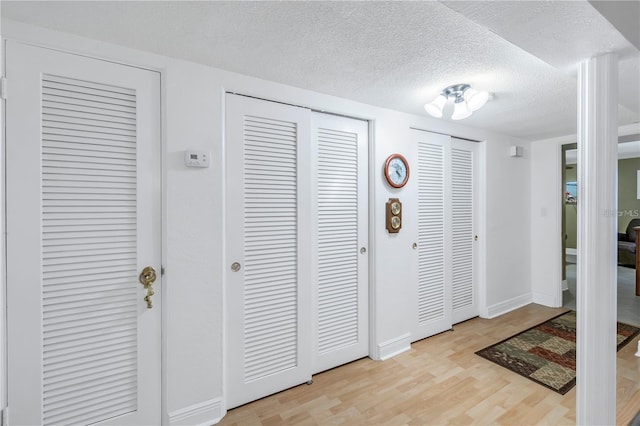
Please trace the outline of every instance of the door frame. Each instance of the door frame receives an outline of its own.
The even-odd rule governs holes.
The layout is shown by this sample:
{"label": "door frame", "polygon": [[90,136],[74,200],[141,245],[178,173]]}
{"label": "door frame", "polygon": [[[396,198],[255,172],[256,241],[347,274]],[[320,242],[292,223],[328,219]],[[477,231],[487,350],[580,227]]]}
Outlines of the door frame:
{"label": "door frame", "polygon": [[[160,387],[160,417],[163,424],[168,424],[167,399],[166,339],[167,309],[167,278],[164,273],[167,251],[167,221],[168,215],[166,191],[167,170],[166,163],[166,71],[162,69],[108,58],[85,49],[85,51],[73,42],[65,43],[64,39],[44,42],[30,40],[26,37],[14,36],[6,36],[0,32],[0,75],[4,81],[6,74],[6,43],[9,41],[74,55],[90,59],[108,62],[153,72],[159,74],[159,121],[158,125],[159,141],[159,168],[160,180],[157,184],[160,191],[160,201],[161,211],[159,217],[160,263],[161,261],[160,281],[163,291],[160,306],[160,362],[161,370]],[[7,258],[6,183],[6,106],[5,93],[1,93],[3,97],[0,101],[0,256],[0,369],[2,376],[0,383],[0,425],[6,425],[9,416],[7,408],[8,400],[7,327],[7,302],[6,298],[7,288]]]}
{"label": "door frame", "polygon": [[[0,272],[0,376],[3,378],[0,381],[0,420],[2,424],[6,424],[5,412],[8,402],[7,392],[8,382],[7,350],[6,341],[7,332],[6,323],[6,314],[7,310],[6,297],[6,243],[6,219],[5,214],[6,208],[5,173],[5,103],[4,99],[0,99]],[[3,79],[6,74],[5,65],[5,41],[0,27],[0,74]],[[0,19],[2,15],[0,8]]]}
{"label": "door frame", "polygon": [[[561,270],[559,280],[559,294],[560,306],[563,306],[563,292],[568,289],[566,274],[567,265],[566,262],[566,213],[565,208],[566,208],[564,196],[566,180],[566,155],[569,150],[577,149],[577,143],[573,137],[573,141],[569,140],[565,141],[560,141],[558,153],[561,166],[560,173],[558,174],[560,182],[559,181],[560,196],[558,200],[559,203],[557,207],[561,230],[560,238],[561,256]],[[637,131],[625,131],[619,130],[617,141],[618,144],[637,140],[640,135]],[[619,156],[616,161],[620,161]]]}

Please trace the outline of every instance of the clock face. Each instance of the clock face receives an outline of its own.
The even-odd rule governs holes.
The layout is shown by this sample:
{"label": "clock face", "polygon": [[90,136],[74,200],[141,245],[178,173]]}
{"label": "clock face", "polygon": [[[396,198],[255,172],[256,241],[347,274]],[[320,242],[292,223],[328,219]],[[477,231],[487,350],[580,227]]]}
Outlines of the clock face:
{"label": "clock face", "polygon": [[388,182],[392,187],[399,188],[404,186],[408,180],[409,174],[409,168],[406,159],[399,154],[392,154],[387,160],[385,166],[385,176]]}

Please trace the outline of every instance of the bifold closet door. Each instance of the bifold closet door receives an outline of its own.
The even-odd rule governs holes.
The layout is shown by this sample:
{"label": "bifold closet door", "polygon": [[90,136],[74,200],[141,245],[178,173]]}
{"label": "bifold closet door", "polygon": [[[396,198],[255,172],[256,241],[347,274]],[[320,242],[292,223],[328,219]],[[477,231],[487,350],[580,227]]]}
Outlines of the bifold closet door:
{"label": "bifold closet door", "polygon": [[368,193],[367,186],[368,172],[368,122],[360,120],[320,113],[313,113],[312,121],[314,233],[313,278],[313,312],[314,342],[313,373],[320,372],[368,355]]}
{"label": "bifold closet door", "polygon": [[413,136],[418,149],[418,168],[417,172],[418,190],[418,279],[415,297],[416,303],[412,334],[413,342],[452,328],[451,278],[451,244],[449,234],[451,227],[451,200],[449,195],[451,191],[450,166],[450,136],[413,130]]}
{"label": "bifold closet door", "polygon": [[457,323],[478,316],[479,312],[478,308],[475,281],[477,276],[476,231],[476,220],[477,193],[476,186],[478,181],[477,172],[478,143],[459,139],[451,138],[451,186],[452,222],[450,236],[452,244],[452,296],[453,322]]}
{"label": "bifold closet door", "polygon": [[226,314],[226,408],[232,408],[307,381],[311,379],[311,288],[310,269],[311,237],[310,120],[310,110],[236,95],[228,94],[226,98],[226,226],[225,230],[226,250],[225,280],[226,286],[225,308]]}
{"label": "bifold closet door", "polygon": [[[6,143],[8,398],[11,425],[161,424],[161,201],[160,75],[155,72],[9,41],[7,45],[7,79],[11,88],[6,110]],[[138,277],[145,267],[156,268],[150,307],[144,299],[147,294]]]}

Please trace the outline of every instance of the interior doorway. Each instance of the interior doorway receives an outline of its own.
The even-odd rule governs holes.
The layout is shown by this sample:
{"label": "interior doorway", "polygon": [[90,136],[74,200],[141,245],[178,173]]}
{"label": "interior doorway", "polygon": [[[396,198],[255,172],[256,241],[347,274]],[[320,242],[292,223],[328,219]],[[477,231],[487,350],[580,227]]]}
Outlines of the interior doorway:
{"label": "interior doorway", "polygon": [[[563,307],[576,310],[576,298],[577,284],[576,280],[577,244],[577,205],[580,201],[577,196],[577,143],[562,145],[562,271]],[[619,137],[618,152],[618,205],[616,210],[608,213],[617,215],[618,233],[618,239],[623,238],[631,221],[635,219],[640,219],[640,194],[639,190],[640,162],[640,134]],[[617,279],[617,315],[618,321],[633,325],[640,326],[640,296],[635,295],[635,265],[624,253],[618,252]]]}
{"label": "interior doorway", "polygon": [[[561,191],[562,203],[562,288],[563,292],[567,290],[567,265],[572,263],[575,264],[577,253],[576,249],[577,221],[577,161],[572,161],[575,152],[577,151],[577,143],[567,144],[562,146],[562,187]],[[573,237],[569,241],[569,233]]]}

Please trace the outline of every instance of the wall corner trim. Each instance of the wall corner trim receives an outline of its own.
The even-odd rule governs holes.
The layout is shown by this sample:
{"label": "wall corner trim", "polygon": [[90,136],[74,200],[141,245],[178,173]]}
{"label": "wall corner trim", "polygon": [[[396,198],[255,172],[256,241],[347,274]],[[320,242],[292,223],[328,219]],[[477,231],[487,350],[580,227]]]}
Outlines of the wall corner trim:
{"label": "wall corner trim", "polygon": [[492,319],[524,306],[528,304],[532,303],[532,293],[527,293],[510,299],[509,299],[490,306],[488,308],[488,314],[487,318]]}
{"label": "wall corner trim", "polygon": [[378,359],[382,361],[389,359],[403,352],[407,351],[411,349],[411,333],[407,333],[397,337],[378,344]]}
{"label": "wall corner trim", "polygon": [[178,425],[203,425],[201,426],[217,424],[227,412],[223,409],[222,397],[217,398],[202,402],[183,408],[173,411],[168,414],[169,422],[169,426]]}
{"label": "wall corner trim", "polygon": [[558,308],[562,307],[562,302],[552,295],[542,293],[532,292],[532,302],[538,304],[549,307],[554,308]]}

